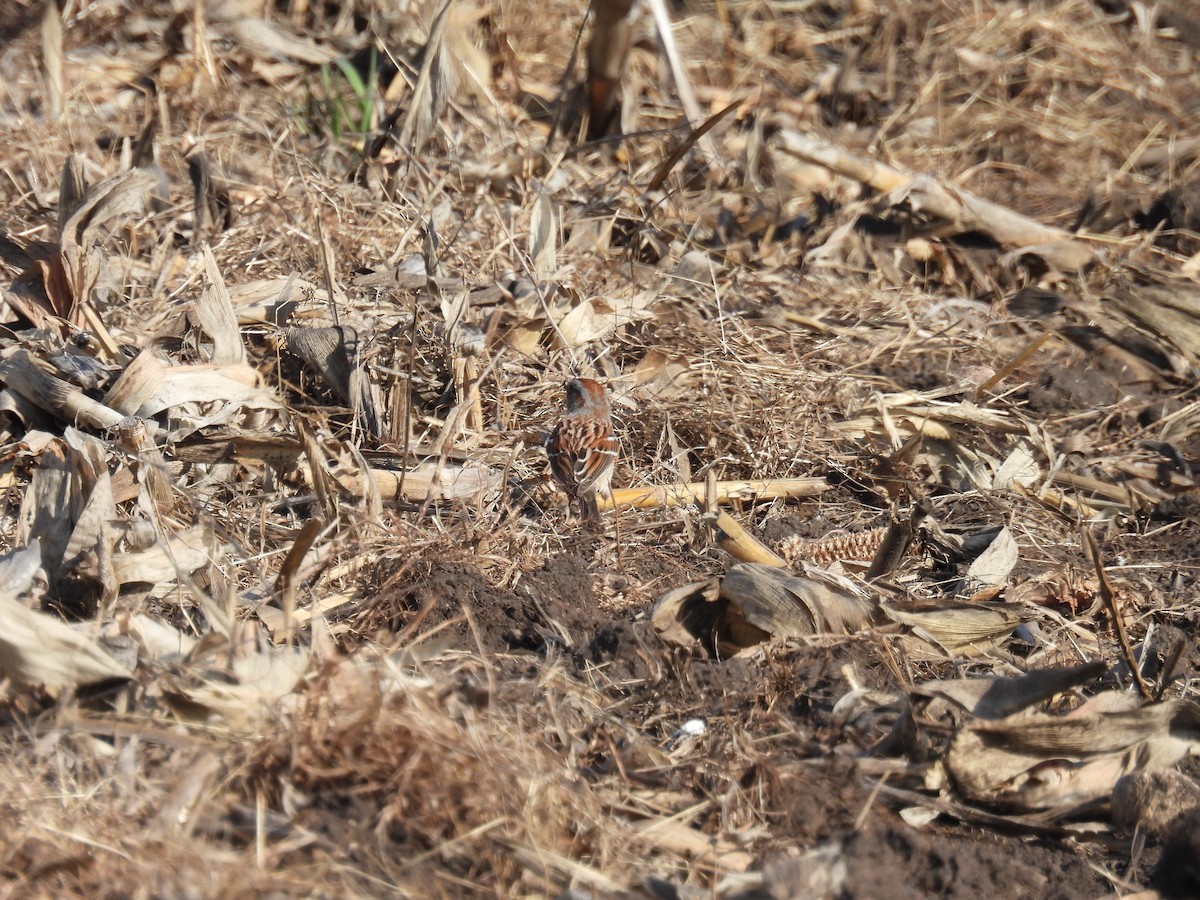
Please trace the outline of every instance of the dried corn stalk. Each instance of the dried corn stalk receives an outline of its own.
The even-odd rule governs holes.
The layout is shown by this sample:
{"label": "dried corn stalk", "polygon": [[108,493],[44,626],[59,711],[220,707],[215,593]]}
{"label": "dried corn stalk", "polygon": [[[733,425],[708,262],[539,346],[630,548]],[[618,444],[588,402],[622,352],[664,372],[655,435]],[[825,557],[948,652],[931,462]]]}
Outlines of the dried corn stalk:
{"label": "dried corn stalk", "polygon": [[638,0],[592,0],[593,25],[592,34],[587,51],[588,138],[593,139],[609,134],[620,121],[621,87],[631,43],[632,26],[639,9]]}

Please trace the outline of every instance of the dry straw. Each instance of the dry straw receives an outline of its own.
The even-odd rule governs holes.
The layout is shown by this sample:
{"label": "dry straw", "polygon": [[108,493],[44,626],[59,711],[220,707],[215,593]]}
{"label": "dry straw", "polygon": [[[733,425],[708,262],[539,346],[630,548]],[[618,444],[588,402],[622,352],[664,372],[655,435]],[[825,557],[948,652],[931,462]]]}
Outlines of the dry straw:
{"label": "dry straw", "polygon": [[[1170,842],[1161,795],[1200,741],[1191,645],[1196,596],[1200,222],[1195,213],[1194,32],[1176,10],[1122,3],[882,2],[641,4],[564,2],[290,3],[265,18],[261,4],[208,0],[183,13],[167,2],[0,9],[0,225],[0,481],[6,489],[0,586],[0,881],[12,895],[795,896],[820,883],[834,896],[878,893],[868,860],[888,860],[887,886],[968,870],[988,850],[970,827],[991,829],[998,872],[1038,850],[1035,893],[1099,896],[1151,878],[1128,861],[1140,827]],[[583,374],[606,382],[623,448],[613,495],[622,528],[586,533],[549,482],[542,443],[560,411],[562,381]],[[1081,842],[1120,879],[1102,880],[1063,840],[1032,849],[1012,833]],[[1011,886],[963,877],[946,891],[1004,894]],[[937,853],[920,848],[935,817]]]}

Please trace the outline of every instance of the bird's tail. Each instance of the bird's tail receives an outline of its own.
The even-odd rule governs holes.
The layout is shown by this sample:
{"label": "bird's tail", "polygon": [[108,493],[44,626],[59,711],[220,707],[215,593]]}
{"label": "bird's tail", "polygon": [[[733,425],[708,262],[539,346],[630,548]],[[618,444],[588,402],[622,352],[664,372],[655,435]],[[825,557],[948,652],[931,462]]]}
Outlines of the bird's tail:
{"label": "bird's tail", "polygon": [[582,519],[586,522],[600,522],[600,513],[596,493],[593,491],[586,491],[579,495],[580,510]]}

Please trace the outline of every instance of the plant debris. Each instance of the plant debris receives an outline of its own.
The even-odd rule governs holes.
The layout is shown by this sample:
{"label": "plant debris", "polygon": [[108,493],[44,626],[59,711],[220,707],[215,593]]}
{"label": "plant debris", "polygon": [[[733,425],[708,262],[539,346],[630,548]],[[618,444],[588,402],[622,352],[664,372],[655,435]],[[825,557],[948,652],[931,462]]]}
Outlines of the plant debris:
{"label": "plant debris", "polygon": [[[0,883],[12,896],[125,896],[1058,897],[1198,896],[1200,531],[1200,237],[1196,234],[1200,6],[1103,0],[916,2],[496,4],[481,0],[258,5],[235,1],[54,4],[0,6],[0,478],[5,486],[0,548]],[[621,452],[598,528],[579,522],[549,475],[545,445],[571,378],[596,378],[608,390]]]}

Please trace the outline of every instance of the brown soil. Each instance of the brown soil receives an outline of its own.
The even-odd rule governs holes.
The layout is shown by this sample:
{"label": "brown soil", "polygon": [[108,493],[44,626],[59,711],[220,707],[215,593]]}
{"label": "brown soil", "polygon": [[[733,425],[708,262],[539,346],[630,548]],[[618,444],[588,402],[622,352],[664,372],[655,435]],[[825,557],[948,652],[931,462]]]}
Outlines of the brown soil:
{"label": "brown soil", "polygon": [[[488,0],[373,0],[193,3],[0,1],[0,394],[0,896],[215,897],[907,898],[1091,898],[1155,888],[1165,897],[1200,897],[1194,810],[1145,839],[1112,823],[1105,796],[1052,795],[1030,813],[1009,795],[970,796],[948,767],[953,743],[987,718],[968,702],[934,700],[932,683],[1084,668],[1096,677],[1030,703],[1028,711],[1062,718],[1094,699],[1195,712],[1200,673],[1200,240],[1200,1],[692,0],[665,3],[700,110],[689,123],[643,0],[627,34],[608,0]],[[850,626],[758,627],[738,597],[699,607],[722,626],[689,642],[655,628],[656,603],[685,584],[712,585],[759,548],[729,543],[719,511],[777,552],[920,519],[907,551],[868,584],[862,557],[787,558],[794,570],[869,609]],[[543,441],[561,415],[564,379],[602,380],[621,444],[617,490],[750,481],[719,502],[708,490],[605,514],[599,531],[582,526],[549,476]],[[604,21],[621,48],[623,113],[607,132],[583,112],[603,92],[588,47]],[[946,611],[1013,619],[962,640],[901,615]],[[1013,784],[1040,787],[1092,756],[1086,747],[1041,758]],[[937,212],[920,175],[960,200],[974,195],[1012,213]],[[998,575],[969,568],[1004,528],[1017,548]],[[764,497],[791,480],[822,480],[823,493]],[[1142,744],[1121,765],[1157,764]],[[1028,462],[1021,478],[999,478],[1009,460]],[[1174,738],[1200,746],[1185,717]],[[1194,756],[1173,769],[1200,782]]]}
{"label": "brown soil", "polygon": [[[873,639],[773,650],[757,658],[720,661],[672,653],[658,640],[640,607],[613,612],[598,601],[595,587],[604,576],[592,574],[583,556],[568,551],[523,574],[515,590],[493,588],[469,562],[437,562],[427,574],[408,580],[404,591],[382,592],[377,603],[395,610],[394,628],[401,629],[429,604],[425,627],[461,617],[465,603],[472,608],[474,626],[457,625],[455,645],[472,651],[477,639],[496,660],[503,677],[519,679],[534,675],[549,653],[561,659],[573,676],[597,686],[625,723],[661,745],[671,742],[674,729],[688,718],[702,718],[709,729],[690,757],[701,765],[676,766],[667,776],[655,776],[662,788],[715,797],[755,793],[754,814],[773,836],[756,852],[765,864],[788,848],[838,845],[847,870],[843,900],[887,900],[912,897],[1091,898],[1106,892],[1106,881],[1090,866],[1088,850],[1014,835],[939,824],[919,833],[899,819],[897,805],[875,795],[856,761],[890,732],[892,720],[841,722],[833,715],[835,703],[849,691],[843,667],[852,666],[868,686],[884,688],[892,682]],[[586,769],[599,777],[636,764],[619,739],[588,757]],[[580,734],[577,738],[592,743],[597,735]],[[746,744],[760,746],[747,757]],[[581,537],[581,548],[596,541]]]}

